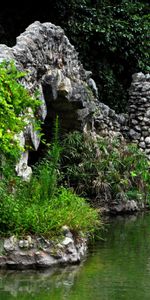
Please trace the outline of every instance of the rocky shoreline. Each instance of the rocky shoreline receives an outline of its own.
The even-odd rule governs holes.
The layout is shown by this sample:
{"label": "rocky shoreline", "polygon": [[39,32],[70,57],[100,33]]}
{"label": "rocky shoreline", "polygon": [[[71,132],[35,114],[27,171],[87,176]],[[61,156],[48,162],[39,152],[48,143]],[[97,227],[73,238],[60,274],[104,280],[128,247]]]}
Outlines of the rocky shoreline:
{"label": "rocky shoreline", "polygon": [[[59,239],[49,239],[42,236],[34,236],[28,235],[21,239],[16,237],[14,235],[8,238],[0,238],[0,269],[12,269],[16,270],[33,269],[44,269],[53,267],[58,266],[64,266],[68,265],[79,264],[85,257],[87,253],[88,247],[88,239],[81,232],[77,234],[73,234],[67,226],[63,226],[61,235],[60,235]],[[99,208],[100,212],[103,217],[108,216],[127,215],[136,214],[142,211],[149,210],[143,205],[145,204],[140,204],[133,200],[125,203],[115,203],[109,207],[104,206]]]}
{"label": "rocky shoreline", "polygon": [[[87,133],[92,132],[93,136],[98,135],[110,139],[114,137],[116,138],[130,140],[138,145],[150,160],[150,102],[149,98],[150,88],[150,75],[141,73],[133,74],[133,81],[129,93],[130,98],[129,103],[128,114],[118,114],[103,103],[99,101],[96,85],[91,76],[91,71],[85,71],[82,65],[78,59],[78,54],[65,35],[64,31],[60,27],[50,23],[41,23],[37,21],[32,24],[17,38],[17,42],[15,46],[11,48],[5,45],[0,45],[0,63],[4,60],[14,60],[19,70],[24,71],[28,74],[22,83],[29,91],[32,94],[38,89],[42,103],[37,116],[44,122],[44,134],[48,136],[51,129],[51,125],[58,114],[60,118],[62,131],[66,132],[77,130]],[[79,263],[86,254],[88,242],[86,238],[79,234],[78,237],[72,233],[68,227],[64,226],[62,230],[62,236],[61,240],[54,241],[41,237],[33,237],[29,235],[21,239],[14,236],[4,239],[0,238],[0,268],[18,269],[37,268],[48,268],[52,266]],[[29,179],[32,172],[31,168],[28,164],[29,153],[29,145],[34,152],[38,150],[40,143],[38,132],[34,131],[32,124],[28,124],[24,132],[21,132],[18,138],[21,146],[25,147],[26,152],[23,152],[21,158],[16,167],[17,174],[25,180]],[[134,200],[124,202],[117,198],[115,202],[104,204],[102,208],[96,202],[94,206],[100,210],[102,214],[131,214],[145,210],[145,205]]]}
{"label": "rocky shoreline", "polygon": [[126,201],[118,201],[120,202],[115,201],[108,206],[108,205],[103,206],[100,210],[102,214],[116,215],[123,214],[133,214],[139,212],[144,211],[148,209],[147,205],[141,202],[141,203],[134,200],[128,200]]}
{"label": "rocky shoreline", "polygon": [[14,269],[18,270],[28,269],[49,268],[53,266],[71,264],[78,264],[82,259],[85,255],[87,251],[87,239],[81,234],[77,236],[73,235],[67,226],[63,226],[62,231],[62,236],[60,240],[55,240],[55,241],[41,237],[32,237],[30,234],[22,239],[17,238],[16,236],[12,236],[8,238],[1,239],[0,244],[0,268]]}

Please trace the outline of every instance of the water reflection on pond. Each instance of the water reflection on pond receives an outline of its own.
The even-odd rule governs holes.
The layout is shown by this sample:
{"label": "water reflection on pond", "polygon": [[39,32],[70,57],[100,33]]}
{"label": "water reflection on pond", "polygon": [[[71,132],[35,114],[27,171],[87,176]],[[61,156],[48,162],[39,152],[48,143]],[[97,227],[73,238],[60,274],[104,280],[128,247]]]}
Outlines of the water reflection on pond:
{"label": "water reflection on pond", "polygon": [[16,299],[20,300],[25,299],[66,299],[65,295],[67,295],[69,290],[70,290],[74,283],[75,277],[77,273],[81,267],[81,265],[77,266],[69,266],[65,268],[55,268],[44,270],[38,271],[40,270],[33,271],[29,270],[23,271],[0,271],[0,300],[12,299]]}
{"label": "water reflection on pond", "polygon": [[0,300],[10,300],[14,299],[19,300],[82,300],[132,300],[150,300],[150,213],[134,216],[112,218],[108,220],[103,240],[98,241],[92,245],[86,259],[80,265],[74,266],[69,266],[65,268],[58,268],[42,271],[0,271]]}

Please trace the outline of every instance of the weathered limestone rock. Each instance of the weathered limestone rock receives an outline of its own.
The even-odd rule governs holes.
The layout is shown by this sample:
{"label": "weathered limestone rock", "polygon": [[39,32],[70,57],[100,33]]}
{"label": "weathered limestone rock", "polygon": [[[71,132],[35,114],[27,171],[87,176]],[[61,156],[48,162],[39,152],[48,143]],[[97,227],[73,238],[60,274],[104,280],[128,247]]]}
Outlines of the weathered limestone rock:
{"label": "weathered limestone rock", "polygon": [[138,203],[134,200],[127,200],[129,201],[122,202],[115,204],[110,207],[110,212],[113,213],[117,214],[120,213],[131,213],[136,212],[140,210],[140,206],[138,206]]}
{"label": "weathered limestone rock", "polygon": [[30,180],[32,172],[31,166],[30,168],[28,165],[28,158],[29,154],[28,151],[26,151],[22,153],[21,156],[21,157],[19,161],[16,165],[15,169],[18,176],[22,177],[22,179],[26,181]]}
{"label": "weathered limestone rock", "polygon": [[[0,45],[0,61],[5,60],[14,60],[18,68],[26,72],[27,76],[20,82],[29,90],[31,94],[37,89],[38,89],[42,103],[37,115],[43,122],[45,119],[45,130],[49,135],[56,115],[59,115],[61,128],[66,131],[76,129],[82,130],[85,124],[95,110],[95,97],[92,91],[92,89],[96,95],[97,91],[96,85],[90,77],[91,73],[84,70],[83,66],[78,59],[78,54],[65,35],[63,29],[50,23],[41,23],[37,21],[30,25],[16,40],[16,44],[14,47],[10,48],[5,45]],[[40,138],[37,132],[33,128],[32,124],[29,120],[29,123],[26,127],[23,136],[24,141],[23,146],[28,145],[32,146],[33,150],[37,150],[40,143]],[[27,180],[30,178],[31,170],[28,166],[28,149],[27,153],[23,153],[19,163],[16,167],[17,174]],[[21,136],[20,138],[19,136],[20,144],[22,144]],[[31,117],[32,113],[33,112],[29,112]]]}
{"label": "weathered limestone rock", "polygon": [[[21,155],[20,159],[16,165],[15,169],[18,176],[22,177],[25,180],[29,180],[31,176],[32,172],[31,166],[30,168],[28,165],[28,155],[29,155],[28,151],[23,151],[21,154]],[[26,139],[25,141],[25,136],[24,132],[21,131],[20,133],[15,136],[15,139],[19,142],[20,146],[20,147],[24,148],[25,147]]]}
{"label": "weathered limestone rock", "polygon": [[59,242],[55,241],[47,240],[45,238],[39,237],[34,238],[30,236],[28,236],[21,240],[18,239],[14,236],[9,237],[11,238],[4,239],[3,244],[1,247],[1,252],[5,254],[0,256],[0,268],[13,268],[17,269],[32,268],[46,268],[51,267],[55,265],[63,265],[67,263],[72,264],[79,263],[85,255],[87,250],[87,239],[81,235],[82,236],[75,237],[71,232],[67,226],[62,227],[62,232],[64,236]]}

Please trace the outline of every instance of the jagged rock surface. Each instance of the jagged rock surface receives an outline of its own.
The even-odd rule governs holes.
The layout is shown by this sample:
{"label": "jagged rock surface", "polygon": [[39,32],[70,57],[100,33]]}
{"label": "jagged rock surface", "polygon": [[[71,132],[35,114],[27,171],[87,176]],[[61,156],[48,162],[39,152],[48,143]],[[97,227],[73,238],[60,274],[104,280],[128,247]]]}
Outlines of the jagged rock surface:
{"label": "jagged rock surface", "polygon": [[[41,23],[36,21],[27,28],[25,32],[20,35],[17,39],[16,45],[14,47],[10,48],[5,45],[0,45],[0,61],[7,60],[14,60],[18,68],[27,72],[27,76],[22,81],[22,83],[32,94],[37,88],[40,92],[40,99],[42,100],[42,104],[39,110],[38,114],[41,119],[45,121],[45,130],[49,135],[53,124],[52,123],[56,115],[59,115],[61,129],[67,131],[75,129],[82,129],[86,123],[89,117],[95,109],[95,98],[90,87],[89,76],[90,72],[86,72],[78,59],[78,54],[65,35],[63,29],[50,23]],[[34,132],[31,124],[29,124],[21,137],[20,143],[27,144],[29,140],[36,151],[39,145],[38,133]],[[27,153],[22,155],[22,157],[16,168],[17,173],[26,179],[30,176],[31,171],[28,167],[28,150]]]}
{"label": "jagged rock surface", "polygon": [[78,263],[82,260],[85,255],[87,251],[87,239],[81,236],[76,237],[72,234],[67,226],[64,226],[62,229],[63,236],[64,235],[60,241],[54,241],[47,239],[43,237],[33,237],[28,235],[24,239],[20,240],[13,236],[7,239],[1,240],[1,251],[4,255],[0,255],[0,268],[22,269],[33,268],[46,268],[58,265],[73,264]]}

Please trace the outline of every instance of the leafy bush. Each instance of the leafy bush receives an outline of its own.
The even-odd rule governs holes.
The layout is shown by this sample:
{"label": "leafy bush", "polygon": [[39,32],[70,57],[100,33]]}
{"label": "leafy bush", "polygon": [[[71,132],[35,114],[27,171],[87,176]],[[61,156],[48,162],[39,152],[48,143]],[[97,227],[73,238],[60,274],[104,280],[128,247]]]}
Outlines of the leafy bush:
{"label": "leafy bush", "polygon": [[[19,144],[16,137],[23,129],[27,123],[27,117],[28,109],[31,108],[35,112],[39,106],[41,102],[37,99],[29,94],[29,93],[20,82],[21,78],[25,76],[25,73],[18,71],[13,61],[7,62],[3,61],[0,65],[0,154],[3,161],[5,157],[15,159],[17,159],[19,155],[21,150],[23,150]],[[30,116],[30,122],[33,122],[32,118]]]}
{"label": "leafy bush", "polygon": [[63,170],[67,184],[74,188],[76,192],[89,198],[97,199],[102,204],[116,200],[120,201],[125,200],[138,200],[146,203],[150,202],[150,165],[147,158],[145,156],[138,148],[135,144],[128,144],[115,140],[111,142],[103,138],[97,138],[97,142],[90,136],[85,136],[78,132],[73,132],[68,135],[64,141],[63,146]]}

